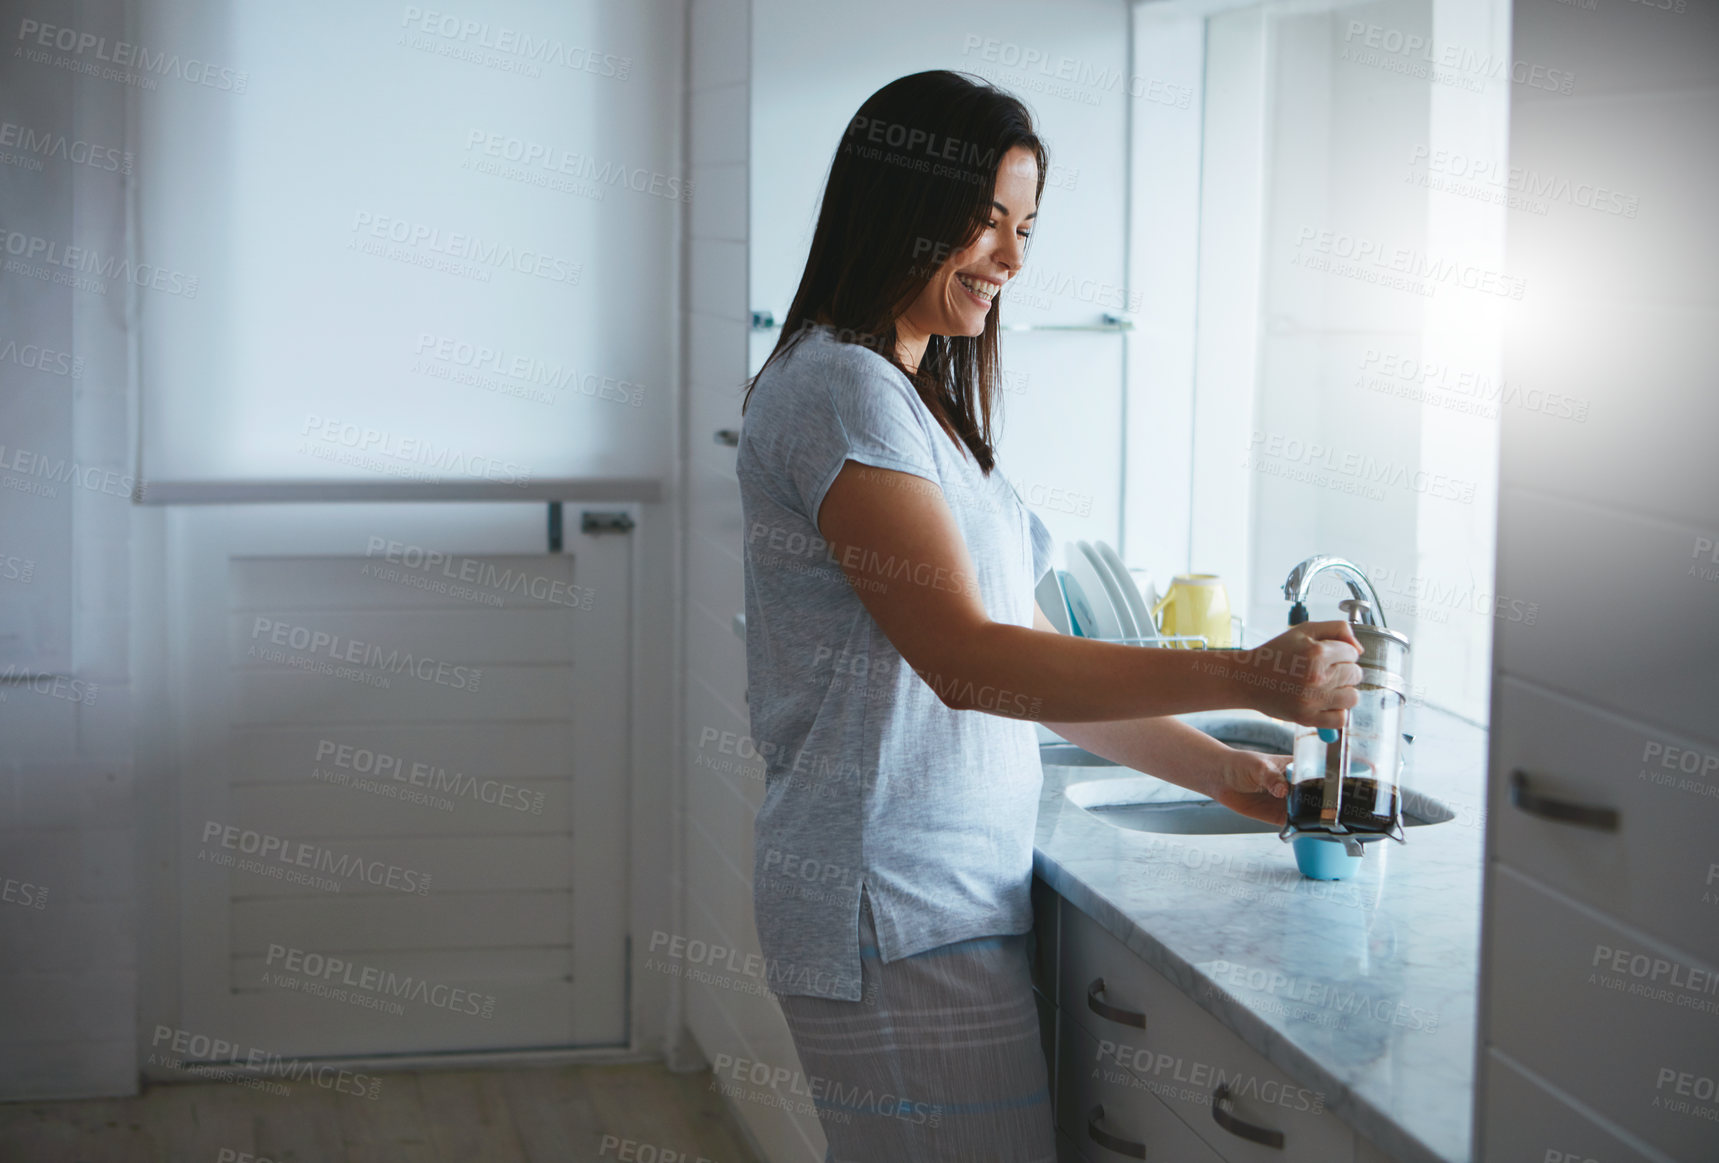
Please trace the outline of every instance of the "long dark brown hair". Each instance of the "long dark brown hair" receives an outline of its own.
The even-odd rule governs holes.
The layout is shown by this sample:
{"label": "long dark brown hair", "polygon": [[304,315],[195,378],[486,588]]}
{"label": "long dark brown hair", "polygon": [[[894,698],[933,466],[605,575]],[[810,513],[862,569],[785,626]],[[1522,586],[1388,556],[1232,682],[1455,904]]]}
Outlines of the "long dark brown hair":
{"label": "long dark brown hair", "polygon": [[932,336],[915,372],[909,372],[898,355],[895,320],[911,305],[950,254],[974,242],[991,215],[997,171],[1007,151],[1020,146],[1032,151],[1038,167],[1035,201],[1043,192],[1049,158],[1023,102],[979,79],[953,71],[933,70],[905,76],[882,87],[864,102],[849,124],[832,160],[804,272],[773,351],[747,389],[743,410],[759,377],[814,326],[832,325],[839,341],[860,343],[878,352],[906,375],[943,430],[971,453],[988,476],[995,462],[992,427],[998,364],[1000,302],[993,302],[979,336]]}

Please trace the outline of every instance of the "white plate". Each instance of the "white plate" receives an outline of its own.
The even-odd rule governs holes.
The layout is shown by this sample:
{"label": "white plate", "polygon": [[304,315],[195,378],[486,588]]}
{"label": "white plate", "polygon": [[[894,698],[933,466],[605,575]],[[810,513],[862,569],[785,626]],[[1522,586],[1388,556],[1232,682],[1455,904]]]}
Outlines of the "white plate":
{"label": "white plate", "polygon": [[1137,638],[1140,633],[1133,615],[1121,588],[1103,557],[1092,543],[1082,540],[1076,543],[1094,568],[1116,615],[1121,631],[1120,637],[1127,639]]}
{"label": "white plate", "polygon": [[1070,617],[1072,633],[1077,636],[1096,637],[1096,616],[1079,583],[1069,571],[1059,569],[1058,576],[1064,592]]}
{"label": "white plate", "polygon": [[1035,599],[1038,606],[1060,633],[1066,635],[1071,633],[1067,604],[1058,579],[1058,572],[1054,568],[1047,571],[1035,590]]}
{"label": "white plate", "polygon": [[1082,619],[1083,625],[1093,637],[1116,639],[1124,636],[1122,619],[1118,609],[1120,602],[1113,604],[1109,594],[1110,584],[1095,557],[1078,542],[1067,544],[1069,571],[1090,607],[1093,618],[1091,624]]}
{"label": "white plate", "polygon": [[1091,544],[1114,578],[1135,624],[1137,636],[1150,641],[1157,641],[1158,635],[1148,604],[1127,568],[1114,548],[1104,541],[1096,541]]}

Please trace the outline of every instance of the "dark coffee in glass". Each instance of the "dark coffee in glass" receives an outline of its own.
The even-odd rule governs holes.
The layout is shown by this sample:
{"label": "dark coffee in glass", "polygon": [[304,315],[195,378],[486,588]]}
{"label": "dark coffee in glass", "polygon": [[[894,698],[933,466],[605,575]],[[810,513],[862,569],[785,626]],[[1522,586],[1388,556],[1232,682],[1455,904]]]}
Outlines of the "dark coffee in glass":
{"label": "dark coffee in glass", "polygon": [[[1398,816],[1398,793],[1396,787],[1370,776],[1352,776],[1343,779],[1336,821],[1351,832],[1388,833],[1395,827]],[[1328,827],[1322,819],[1324,796],[1324,780],[1312,779],[1293,784],[1288,803],[1288,822],[1300,831],[1321,830]]]}

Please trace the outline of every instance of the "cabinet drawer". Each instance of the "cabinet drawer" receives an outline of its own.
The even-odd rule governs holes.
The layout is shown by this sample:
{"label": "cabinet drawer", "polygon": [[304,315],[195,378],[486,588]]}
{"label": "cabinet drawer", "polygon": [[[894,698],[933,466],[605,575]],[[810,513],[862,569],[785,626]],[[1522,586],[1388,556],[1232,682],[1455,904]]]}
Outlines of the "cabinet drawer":
{"label": "cabinet drawer", "polygon": [[[1719,746],[1673,735],[1574,703],[1517,680],[1503,679],[1498,689],[1489,798],[1493,858],[1608,914],[1628,918],[1633,926],[1719,964],[1719,931],[1709,901],[1719,894],[1714,837],[1719,834],[1719,793],[1719,763]],[[1529,794],[1556,802],[1534,807],[1553,813],[1570,806],[1609,808],[1619,813],[1615,832],[1547,818],[1512,803],[1511,773],[1524,771]]]}
{"label": "cabinet drawer", "polygon": [[[1325,1095],[1300,1085],[1264,1059],[1161,974],[1150,968],[1093,920],[1065,901],[1062,909],[1059,1017],[1085,1029],[1093,1040],[1093,1060],[1080,1064],[1089,1075],[1094,1065],[1124,1069],[1145,1084],[1223,1158],[1236,1163],[1346,1163],[1354,1157],[1355,1135],[1348,1125],[1324,1111]],[[1227,1086],[1231,1096],[1220,1108],[1213,1105],[1220,1086]],[[1064,1054],[1064,1086],[1072,1084],[1071,1066]]]}
{"label": "cabinet drawer", "polygon": [[1713,661],[1719,654],[1718,586],[1701,572],[1715,568],[1708,542],[1714,530],[1621,512],[1521,488],[1500,489],[1496,543],[1508,549],[1497,556],[1496,592],[1538,606],[1532,624],[1513,609],[1498,609],[1493,659],[1496,670],[1555,688],[1581,689],[1588,698],[1633,718],[1662,722],[1688,735],[1710,734],[1713,729]]}
{"label": "cabinet drawer", "polygon": [[1223,1158],[1210,1149],[1131,1072],[1101,1058],[1097,1039],[1064,1016],[1061,1027],[1062,1060],[1060,1073],[1063,1083],[1057,1109],[1057,1125],[1077,1146],[1083,1157],[1093,1163],[1133,1158],[1164,1163],[1223,1163]]}
{"label": "cabinet drawer", "polygon": [[1484,1096],[1481,1157],[1489,1163],[1625,1163],[1657,1163],[1649,1157],[1631,1149],[1593,1123],[1586,1114],[1564,1102],[1490,1052],[1482,1063]]}
{"label": "cabinet drawer", "polygon": [[1504,866],[1489,869],[1488,916],[1489,951],[1486,966],[1486,1046],[1500,1051],[1643,1140],[1676,1159],[1719,1159],[1719,1054],[1719,983],[1706,966],[1692,966],[1645,937],[1631,937],[1600,915],[1556,897]]}

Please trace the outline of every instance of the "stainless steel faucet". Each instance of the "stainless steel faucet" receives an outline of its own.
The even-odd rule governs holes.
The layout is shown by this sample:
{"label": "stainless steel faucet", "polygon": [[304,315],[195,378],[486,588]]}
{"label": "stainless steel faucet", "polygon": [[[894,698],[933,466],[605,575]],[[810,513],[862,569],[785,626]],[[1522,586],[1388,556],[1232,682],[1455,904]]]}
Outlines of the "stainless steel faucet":
{"label": "stainless steel faucet", "polygon": [[1289,618],[1289,625],[1297,625],[1310,619],[1305,603],[1309,595],[1314,577],[1328,570],[1335,570],[1344,575],[1343,580],[1354,597],[1367,604],[1360,609],[1360,624],[1387,627],[1383,607],[1371,582],[1360,568],[1346,559],[1327,555],[1318,555],[1304,560],[1291,571],[1283,587],[1284,597],[1294,603]]}

